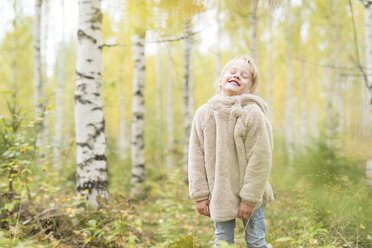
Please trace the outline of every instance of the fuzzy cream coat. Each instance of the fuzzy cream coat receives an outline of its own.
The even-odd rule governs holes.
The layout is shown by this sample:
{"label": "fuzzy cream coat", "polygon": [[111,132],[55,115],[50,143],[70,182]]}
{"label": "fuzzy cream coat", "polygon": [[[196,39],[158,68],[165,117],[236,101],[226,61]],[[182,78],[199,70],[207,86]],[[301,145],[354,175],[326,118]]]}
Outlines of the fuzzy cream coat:
{"label": "fuzzy cream coat", "polygon": [[228,96],[216,95],[198,109],[194,116],[190,138],[188,172],[190,197],[196,201],[209,199],[211,218],[216,221],[227,221],[238,217],[239,203],[242,201],[256,208],[273,200],[273,192],[268,180],[271,168],[273,143],[272,129],[268,114],[267,105],[261,97],[250,94]]}

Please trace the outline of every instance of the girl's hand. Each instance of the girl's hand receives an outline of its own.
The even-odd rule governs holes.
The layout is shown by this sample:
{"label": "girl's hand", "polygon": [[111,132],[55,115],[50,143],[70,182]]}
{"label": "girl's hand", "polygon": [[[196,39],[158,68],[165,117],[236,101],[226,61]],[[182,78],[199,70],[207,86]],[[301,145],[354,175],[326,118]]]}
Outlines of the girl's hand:
{"label": "girl's hand", "polygon": [[240,202],[239,209],[238,217],[241,218],[248,219],[246,218],[251,218],[254,212],[254,207],[247,204],[243,202]]}
{"label": "girl's hand", "polygon": [[209,206],[210,202],[207,198],[207,200],[204,200],[196,202],[196,206],[199,213],[206,216],[210,217]]}

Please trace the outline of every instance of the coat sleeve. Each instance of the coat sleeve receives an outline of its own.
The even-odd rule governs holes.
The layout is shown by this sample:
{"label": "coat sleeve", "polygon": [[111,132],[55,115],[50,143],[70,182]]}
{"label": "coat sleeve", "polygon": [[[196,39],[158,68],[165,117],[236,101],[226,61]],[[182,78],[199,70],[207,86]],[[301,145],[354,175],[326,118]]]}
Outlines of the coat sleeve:
{"label": "coat sleeve", "polygon": [[266,189],[269,176],[271,170],[273,145],[272,130],[271,123],[260,109],[254,109],[249,115],[247,123],[248,133],[245,142],[245,147],[247,159],[247,164],[243,180],[243,184],[239,194],[242,201],[252,206],[257,206],[262,200],[263,195]]}
{"label": "coat sleeve", "polygon": [[189,192],[190,198],[196,201],[204,200],[209,198],[210,193],[206,174],[204,154],[204,148],[203,150],[204,142],[203,131],[201,127],[201,118],[200,111],[197,111],[193,120],[190,136],[189,145],[188,168]]}

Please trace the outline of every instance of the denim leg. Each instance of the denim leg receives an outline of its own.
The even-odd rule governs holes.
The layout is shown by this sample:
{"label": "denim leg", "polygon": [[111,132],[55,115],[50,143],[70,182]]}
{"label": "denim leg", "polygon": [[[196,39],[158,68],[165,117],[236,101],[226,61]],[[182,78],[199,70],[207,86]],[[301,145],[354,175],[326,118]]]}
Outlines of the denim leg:
{"label": "denim leg", "polygon": [[223,222],[214,222],[215,226],[215,234],[216,238],[214,242],[215,243],[214,247],[217,247],[218,245],[218,240],[223,240],[229,243],[229,244],[233,244],[234,242],[234,235],[235,223],[235,219],[234,219],[232,220],[231,220]]}
{"label": "denim leg", "polygon": [[265,232],[264,213],[264,209],[265,205],[264,205],[257,209],[256,209],[253,215],[248,224],[248,226],[247,223],[248,219],[243,219],[243,224],[248,227],[246,227],[245,232],[245,239],[247,244],[247,248],[267,248],[267,245],[265,239]]}

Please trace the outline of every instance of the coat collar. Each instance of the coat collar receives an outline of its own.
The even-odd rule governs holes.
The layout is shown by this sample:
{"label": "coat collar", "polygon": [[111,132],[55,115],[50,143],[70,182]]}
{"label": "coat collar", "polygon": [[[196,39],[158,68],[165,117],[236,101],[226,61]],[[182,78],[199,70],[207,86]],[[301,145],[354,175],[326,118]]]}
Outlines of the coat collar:
{"label": "coat collar", "polygon": [[211,103],[212,108],[214,111],[225,110],[231,110],[231,108],[237,108],[241,109],[247,105],[250,104],[257,104],[261,109],[266,116],[268,116],[268,110],[267,103],[260,97],[256,95],[250,94],[245,94],[230,96],[224,96],[220,94],[217,94],[207,101],[210,105]]}

